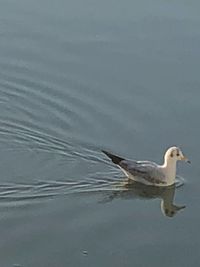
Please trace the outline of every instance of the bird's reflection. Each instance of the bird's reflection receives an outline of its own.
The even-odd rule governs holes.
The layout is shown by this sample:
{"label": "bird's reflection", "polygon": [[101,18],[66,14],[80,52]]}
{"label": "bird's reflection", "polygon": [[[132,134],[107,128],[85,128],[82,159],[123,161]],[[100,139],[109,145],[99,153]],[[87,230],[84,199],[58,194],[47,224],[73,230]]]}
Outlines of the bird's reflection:
{"label": "bird's reflection", "polygon": [[161,204],[160,204],[163,215],[170,217],[172,217],[177,214],[178,211],[182,210],[187,206],[183,205],[179,206],[174,204],[174,198],[176,189],[176,185],[174,185],[166,187],[162,187],[148,186],[140,183],[127,180],[120,185],[120,190],[113,191],[104,201],[108,202],[111,201],[116,198],[123,198],[127,199],[138,198],[149,199],[153,199],[157,198],[161,200]]}

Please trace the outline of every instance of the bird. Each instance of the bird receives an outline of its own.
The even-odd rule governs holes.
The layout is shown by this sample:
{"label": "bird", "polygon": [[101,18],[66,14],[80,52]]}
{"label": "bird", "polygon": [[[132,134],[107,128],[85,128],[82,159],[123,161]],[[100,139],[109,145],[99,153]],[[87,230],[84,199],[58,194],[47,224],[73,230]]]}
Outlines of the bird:
{"label": "bird", "polygon": [[101,151],[112,160],[112,162],[118,166],[125,174],[129,179],[138,182],[148,185],[159,186],[169,186],[175,184],[177,161],[183,161],[191,163],[185,156],[179,147],[173,146],[166,150],[164,157],[164,161],[162,165],[156,164],[155,162],[147,161],[143,161],[131,160],[120,157],[104,150]]}

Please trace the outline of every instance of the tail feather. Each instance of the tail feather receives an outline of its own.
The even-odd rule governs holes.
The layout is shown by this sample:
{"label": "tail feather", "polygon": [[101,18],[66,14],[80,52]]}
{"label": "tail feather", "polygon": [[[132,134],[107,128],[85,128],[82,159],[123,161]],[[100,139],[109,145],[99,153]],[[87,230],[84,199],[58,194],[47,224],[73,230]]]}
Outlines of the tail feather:
{"label": "tail feather", "polygon": [[118,156],[112,154],[104,150],[101,151],[108,156],[112,161],[113,163],[118,164],[123,160],[125,159]]}

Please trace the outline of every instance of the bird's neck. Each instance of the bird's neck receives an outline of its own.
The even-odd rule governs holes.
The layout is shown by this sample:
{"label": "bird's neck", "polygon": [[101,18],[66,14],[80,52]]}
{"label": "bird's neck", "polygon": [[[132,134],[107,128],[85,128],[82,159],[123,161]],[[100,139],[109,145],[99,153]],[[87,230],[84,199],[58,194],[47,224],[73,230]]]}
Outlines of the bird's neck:
{"label": "bird's neck", "polygon": [[162,166],[164,172],[166,177],[166,181],[168,185],[174,184],[176,175],[176,165],[177,161],[170,158],[166,158],[168,159],[165,159],[164,164]]}

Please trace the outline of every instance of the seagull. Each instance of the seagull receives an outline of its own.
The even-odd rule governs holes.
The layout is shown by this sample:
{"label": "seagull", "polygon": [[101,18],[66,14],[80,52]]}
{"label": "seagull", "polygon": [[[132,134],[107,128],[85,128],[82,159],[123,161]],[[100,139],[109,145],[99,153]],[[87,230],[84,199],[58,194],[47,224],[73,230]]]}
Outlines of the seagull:
{"label": "seagull", "polygon": [[102,152],[108,156],[112,161],[115,164],[123,171],[128,178],[134,181],[153,186],[169,186],[175,184],[176,173],[176,169],[177,161],[183,161],[191,163],[184,155],[179,147],[174,146],[167,149],[164,156],[164,164],[160,165],[150,161],[140,161],[125,159],[121,157],[114,155],[109,152],[102,150]]}

